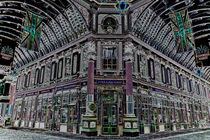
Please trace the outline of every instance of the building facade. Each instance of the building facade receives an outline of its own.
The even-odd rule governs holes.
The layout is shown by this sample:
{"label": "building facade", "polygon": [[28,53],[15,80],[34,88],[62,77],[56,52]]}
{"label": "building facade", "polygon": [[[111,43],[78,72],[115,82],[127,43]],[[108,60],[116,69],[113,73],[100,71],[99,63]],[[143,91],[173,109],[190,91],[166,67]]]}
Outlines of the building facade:
{"label": "building facade", "polygon": [[[152,34],[158,27],[160,21],[153,21],[157,25],[151,30],[147,30],[146,26],[149,19],[142,15],[136,15],[133,13],[124,15],[114,12],[114,8],[107,9],[102,7],[100,11],[88,11],[87,19],[89,30],[85,24],[75,23],[78,33],[77,39],[73,39],[70,34],[71,43],[65,45],[65,40],[61,40],[62,46],[35,61],[29,63],[19,68],[12,114],[14,126],[19,127],[38,128],[71,133],[75,134],[98,135],[117,135],[136,136],[140,134],[144,134],[183,129],[208,127],[210,116],[209,112],[210,98],[210,82],[200,77],[193,72],[159,51],[152,46],[149,39],[143,41],[142,33],[146,31]],[[169,27],[166,25],[156,38],[158,40],[164,40],[166,48],[171,42],[172,34],[165,34]],[[80,21],[80,16],[73,17],[71,12],[67,15],[75,21]],[[53,39],[46,25],[45,31],[49,33],[50,40]],[[49,41],[44,33],[43,41]],[[148,10],[145,14],[151,14],[152,10]],[[71,6],[67,11],[74,11]],[[142,9],[136,9],[137,12]],[[71,32],[66,29],[65,32]]]}
{"label": "building facade", "polygon": [[[12,110],[12,103],[10,102],[11,98],[13,101],[13,95],[15,91],[15,81],[11,75],[6,75],[9,74],[4,71],[6,71],[8,67],[0,66],[1,71],[0,72],[0,103],[0,126],[2,126],[9,125],[11,122],[10,117],[11,113],[10,113]],[[10,114],[8,114],[9,112]]]}

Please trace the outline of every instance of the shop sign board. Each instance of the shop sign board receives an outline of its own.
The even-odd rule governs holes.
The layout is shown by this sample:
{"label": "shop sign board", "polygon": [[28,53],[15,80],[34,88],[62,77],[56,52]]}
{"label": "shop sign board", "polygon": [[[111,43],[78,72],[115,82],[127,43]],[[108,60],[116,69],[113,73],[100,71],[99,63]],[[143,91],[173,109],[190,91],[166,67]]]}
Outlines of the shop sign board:
{"label": "shop sign board", "polygon": [[123,81],[121,80],[97,80],[96,84],[97,82],[97,85],[122,85],[123,83]]}
{"label": "shop sign board", "polygon": [[66,85],[61,87],[57,87],[56,90],[56,91],[65,90],[71,89],[77,87],[77,84],[74,84],[70,85]]}

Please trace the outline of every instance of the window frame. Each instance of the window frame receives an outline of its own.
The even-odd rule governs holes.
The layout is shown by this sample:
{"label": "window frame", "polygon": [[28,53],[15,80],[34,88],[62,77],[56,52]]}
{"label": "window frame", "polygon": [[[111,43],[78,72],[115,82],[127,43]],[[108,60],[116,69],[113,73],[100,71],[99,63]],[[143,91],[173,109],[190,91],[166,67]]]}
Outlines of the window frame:
{"label": "window frame", "polygon": [[[107,72],[105,71],[117,71],[118,70],[119,60],[118,62],[119,54],[119,49],[118,45],[102,45],[102,47],[101,52],[102,50],[101,57],[101,63],[102,61],[101,65],[103,66],[101,66],[103,70],[103,71]],[[106,49],[109,50],[106,48],[114,48],[115,49],[114,52],[116,51],[117,52],[116,56],[115,60],[114,58],[113,56],[115,55],[112,55],[113,58],[109,60],[111,60],[112,63],[110,65],[109,63],[105,64],[104,63],[105,60],[107,61],[107,63],[109,59],[107,58],[105,59],[105,58],[104,54],[104,50]],[[109,70],[108,66],[111,65],[111,67]],[[106,69],[104,65],[107,65],[107,67]],[[113,63],[114,60],[117,62],[115,63]],[[115,68],[113,67],[115,64],[116,67]]]}
{"label": "window frame", "polygon": [[[63,65],[64,61],[63,60],[65,59],[61,58],[60,58],[58,62],[58,68],[57,75],[57,79],[61,79],[63,76],[63,67],[64,63]],[[60,66],[60,62],[61,64],[61,69]]]}

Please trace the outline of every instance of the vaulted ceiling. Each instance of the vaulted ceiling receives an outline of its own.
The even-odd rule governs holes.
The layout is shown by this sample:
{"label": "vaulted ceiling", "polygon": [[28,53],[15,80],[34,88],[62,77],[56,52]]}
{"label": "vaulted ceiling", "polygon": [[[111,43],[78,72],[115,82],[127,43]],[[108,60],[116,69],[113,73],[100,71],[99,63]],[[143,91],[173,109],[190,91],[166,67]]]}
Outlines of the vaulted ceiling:
{"label": "vaulted ceiling", "polygon": [[[41,38],[40,48],[41,47],[40,52],[33,52],[17,46],[14,61],[14,66],[18,68],[32,61],[34,61],[40,57],[72,41],[89,32],[87,15],[88,11],[80,6],[75,2],[80,0],[0,0],[0,39],[9,39],[8,44],[14,42],[20,43],[22,33],[26,10],[28,8],[45,17]],[[182,54],[177,54],[175,51],[175,42],[170,24],[169,14],[173,11],[182,9],[188,6],[189,15],[192,20],[192,25],[195,41],[199,43],[209,42],[210,30],[210,8],[210,0],[152,0],[141,8],[137,8],[140,1],[136,0],[130,0],[131,4],[130,10],[134,10],[131,15],[133,16],[132,30],[133,34],[137,34],[136,30],[141,34],[139,38],[151,46],[181,64],[185,67],[193,71],[195,70],[195,59],[193,51]],[[100,3],[104,3],[104,0],[83,0],[89,5],[101,6]],[[210,67],[204,67],[202,77],[210,81]],[[115,3],[117,0],[109,0],[110,3]]]}
{"label": "vaulted ceiling", "polygon": [[[137,19],[134,23],[133,31],[135,35],[158,50],[174,60],[181,64],[185,67],[193,71],[197,70],[196,66],[195,61],[194,51],[183,53],[176,53],[176,41],[173,35],[173,31],[170,25],[170,21],[169,14],[173,13],[173,12],[181,10],[188,7],[189,15],[192,21],[192,26],[194,38],[197,45],[205,45],[209,48],[210,28],[210,24],[209,20],[210,14],[210,0],[172,0],[174,1],[168,0],[160,0],[158,1],[154,1],[144,6],[141,10],[137,11]],[[201,76],[206,79],[210,81],[210,67],[202,67],[201,70],[203,74]],[[135,10],[134,13],[135,16]]]}

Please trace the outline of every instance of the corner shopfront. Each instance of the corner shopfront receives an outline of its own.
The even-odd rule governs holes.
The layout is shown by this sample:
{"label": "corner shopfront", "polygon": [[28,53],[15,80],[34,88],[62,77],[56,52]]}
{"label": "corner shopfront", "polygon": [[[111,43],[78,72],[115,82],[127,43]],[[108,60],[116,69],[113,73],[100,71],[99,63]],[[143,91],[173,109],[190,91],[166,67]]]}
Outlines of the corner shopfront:
{"label": "corner shopfront", "polygon": [[[87,82],[82,83],[84,84],[73,84],[31,93],[28,93],[24,95],[20,94],[16,95],[13,113],[13,117],[15,121],[15,126],[22,127],[38,128],[64,132],[68,132],[76,134],[80,133],[82,124],[82,117],[85,113],[86,109]],[[141,86],[136,86],[134,89],[134,104],[135,102],[134,111],[135,115],[138,119],[138,126],[140,134],[155,133],[155,132],[172,131],[179,129],[185,129],[198,126],[198,121],[204,119],[208,122],[208,107],[206,107],[204,102],[202,109],[199,100],[193,101],[190,97],[179,94],[175,94],[152,88],[138,88]],[[97,80],[95,88],[96,93],[95,100],[96,108],[95,112],[97,120],[96,127],[97,127],[98,135],[122,135],[123,126],[123,119],[125,112],[125,101],[123,81],[109,80]]]}

